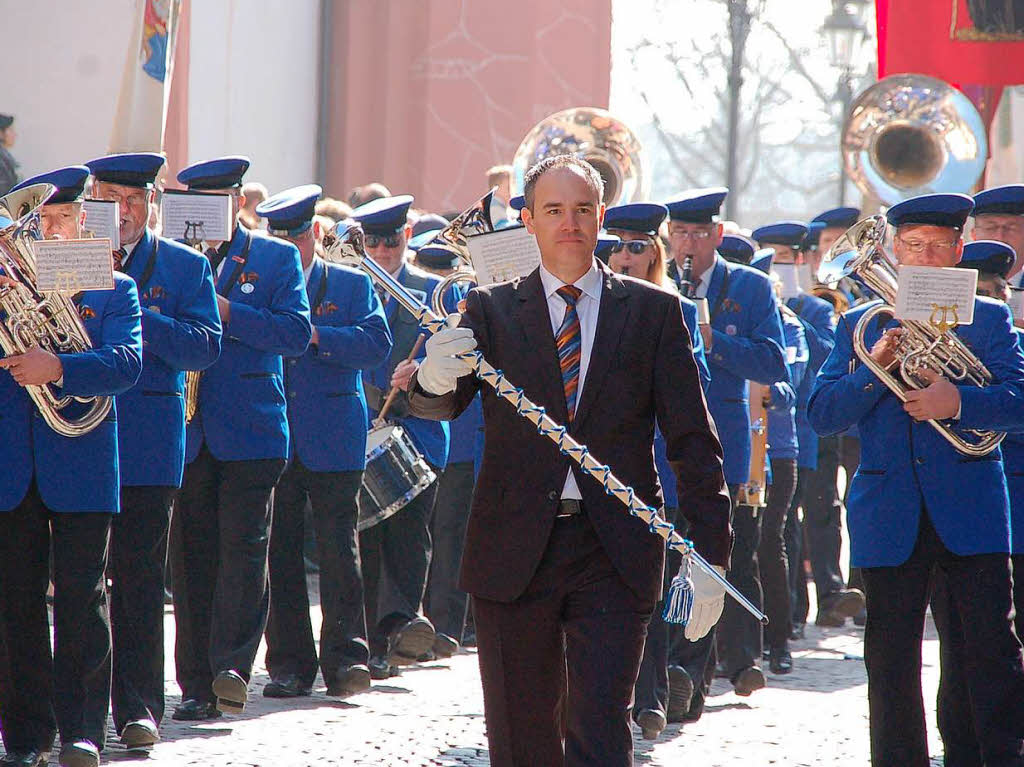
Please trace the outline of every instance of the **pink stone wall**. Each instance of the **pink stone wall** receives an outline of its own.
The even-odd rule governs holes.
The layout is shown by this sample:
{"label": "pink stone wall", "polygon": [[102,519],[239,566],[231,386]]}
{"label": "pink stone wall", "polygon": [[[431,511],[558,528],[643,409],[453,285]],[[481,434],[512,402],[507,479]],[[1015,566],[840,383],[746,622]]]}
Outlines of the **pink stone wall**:
{"label": "pink stone wall", "polygon": [[329,194],[345,197],[354,185],[382,180],[394,193],[415,193],[417,206],[439,211],[464,208],[486,190],[484,172],[491,165],[509,162],[526,131],[549,113],[575,106],[608,107],[610,72],[611,0],[377,0],[342,0],[334,4],[328,85],[330,91],[327,170],[323,185]]}

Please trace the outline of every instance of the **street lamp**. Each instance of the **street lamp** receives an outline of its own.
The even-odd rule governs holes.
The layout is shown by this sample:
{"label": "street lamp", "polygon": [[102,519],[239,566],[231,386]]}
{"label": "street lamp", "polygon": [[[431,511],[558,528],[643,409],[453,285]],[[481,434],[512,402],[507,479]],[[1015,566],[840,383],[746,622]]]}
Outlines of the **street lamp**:
{"label": "street lamp", "polygon": [[[832,0],[832,12],[825,20],[822,29],[829,42],[831,64],[841,71],[835,97],[841,106],[839,118],[840,137],[853,100],[852,72],[861,48],[868,35],[864,18],[871,0]],[[845,204],[846,185],[845,172],[841,160],[839,178],[839,207]]]}

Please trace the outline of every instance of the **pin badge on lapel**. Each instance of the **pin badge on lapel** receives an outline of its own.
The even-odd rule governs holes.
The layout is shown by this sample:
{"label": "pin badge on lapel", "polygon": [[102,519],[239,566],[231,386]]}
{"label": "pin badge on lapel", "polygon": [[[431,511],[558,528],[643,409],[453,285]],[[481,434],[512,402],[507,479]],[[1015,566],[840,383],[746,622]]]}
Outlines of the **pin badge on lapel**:
{"label": "pin badge on lapel", "polygon": [[241,285],[240,289],[243,293],[247,294],[251,294],[255,289],[253,283],[245,283]]}

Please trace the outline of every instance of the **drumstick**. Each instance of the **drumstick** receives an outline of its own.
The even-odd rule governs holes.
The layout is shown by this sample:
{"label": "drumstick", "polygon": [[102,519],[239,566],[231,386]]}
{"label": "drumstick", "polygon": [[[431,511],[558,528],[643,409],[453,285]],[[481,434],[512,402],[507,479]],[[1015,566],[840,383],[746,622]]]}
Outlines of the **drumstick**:
{"label": "drumstick", "polygon": [[[375,427],[385,424],[385,417],[399,391],[398,387],[392,386],[385,400],[377,417],[374,421]],[[421,348],[426,338],[425,334],[421,333],[418,337],[405,361],[408,362],[413,360]]]}

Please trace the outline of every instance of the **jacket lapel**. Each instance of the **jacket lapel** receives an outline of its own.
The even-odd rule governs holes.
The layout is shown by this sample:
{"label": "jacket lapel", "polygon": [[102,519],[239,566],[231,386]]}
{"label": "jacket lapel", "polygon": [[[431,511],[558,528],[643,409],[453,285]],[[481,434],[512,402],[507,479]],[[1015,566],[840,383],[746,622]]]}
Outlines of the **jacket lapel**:
{"label": "jacket lapel", "polygon": [[603,276],[603,285],[594,340],[582,393],[573,422],[573,432],[579,428],[587,416],[598,397],[603,383],[615,358],[620,339],[629,314],[628,291],[621,279],[609,271],[603,264],[598,264]]}
{"label": "jacket lapel", "polygon": [[[565,424],[568,418],[560,366],[546,298],[538,269],[536,269],[519,283],[516,289],[516,309],[529,354],[527,358],[534,372],[529,381],[511,381],[515,385],[530,384],[525,391],[527,396],[546,407],[550,416],[560,423]],[[540,390],[531,393],[535,387]]]}

